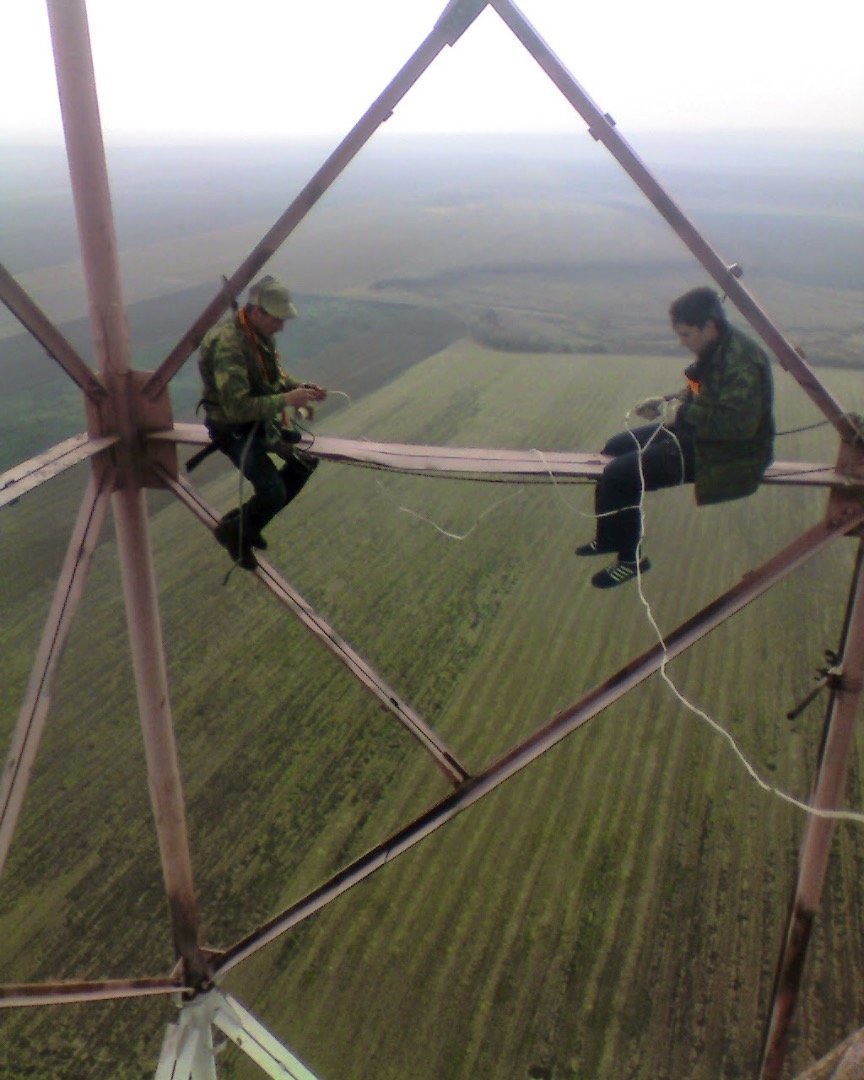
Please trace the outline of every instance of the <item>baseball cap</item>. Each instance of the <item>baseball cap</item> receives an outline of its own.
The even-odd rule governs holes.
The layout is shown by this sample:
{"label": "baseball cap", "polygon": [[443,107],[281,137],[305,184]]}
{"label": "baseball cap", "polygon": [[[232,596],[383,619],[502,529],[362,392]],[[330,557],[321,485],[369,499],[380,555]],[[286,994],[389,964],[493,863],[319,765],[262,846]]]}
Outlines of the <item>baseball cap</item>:
{"label": "baseball cap", "polygon": [[297,309],[293,303],[289,289],[271,276],[267,275],[251,286],[248,295],[248,302],[260,308],[273,317],[284,319],[291,319],[298,315]]}

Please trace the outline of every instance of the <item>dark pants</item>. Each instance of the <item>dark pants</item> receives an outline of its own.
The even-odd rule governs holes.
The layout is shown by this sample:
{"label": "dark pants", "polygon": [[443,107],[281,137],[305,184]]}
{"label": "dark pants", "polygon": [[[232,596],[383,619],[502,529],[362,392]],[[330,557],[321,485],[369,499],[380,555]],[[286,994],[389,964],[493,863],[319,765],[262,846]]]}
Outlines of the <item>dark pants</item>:
{"label": "dark pants", "polygon": [[269,453],[259,425],[245,431],[227,432],[221,428],[212,427],[208,424],[211,436],[216,439],[220,450],[227,455],[252,485],[254,494],[241,508],[244,530],[248,528],[250,536],[257,536],[276,514],[299,493],[317,466],[317,460],[300,452],[288,458],[281,468],[277,467]]}
{"label": "dark pants", "polygon": [[635,561],[642,536],[639,506],[642,489],[650,491],[695,481],[693,438],[682,432],[675,432],[675,437],[659,424],[650,424],[612,436],[601,451],[614,459],[607,464],[595,489],[596,537],[598,546],[606,550],[618,552],[619,560]]}

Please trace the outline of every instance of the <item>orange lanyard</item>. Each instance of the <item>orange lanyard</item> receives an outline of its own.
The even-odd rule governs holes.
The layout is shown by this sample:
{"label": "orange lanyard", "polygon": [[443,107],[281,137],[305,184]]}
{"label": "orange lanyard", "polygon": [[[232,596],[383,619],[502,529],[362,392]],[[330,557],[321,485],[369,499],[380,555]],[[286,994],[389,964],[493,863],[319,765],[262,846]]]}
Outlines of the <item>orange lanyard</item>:
{"label": "orange lanyard", "polygon": [[[270,378],[265,356],[263,354],[258,340],[258,336],[254,330],[249,324],[245,309],[241,308],[238,313],[240,323],[255,352],[264,382],[268,382]],[[279,362],[278,352],[274,349],[273,359],[277,375],[286,378]],[[279,413],[283,426],[291,426],[288,418],[287,409],[282,408]]]}
{"label": "orange lanyard", "polygon": [[[241,308],[238,313],[240,323],[246,335],[254,350],[264,382],[269,382],[271,377],[264,354],[262,353],[257,334],[249,324],[245,309]],[[278,352],[274,349],[273,361],[276,369],[276,376],[285,377],[279,362]]]}

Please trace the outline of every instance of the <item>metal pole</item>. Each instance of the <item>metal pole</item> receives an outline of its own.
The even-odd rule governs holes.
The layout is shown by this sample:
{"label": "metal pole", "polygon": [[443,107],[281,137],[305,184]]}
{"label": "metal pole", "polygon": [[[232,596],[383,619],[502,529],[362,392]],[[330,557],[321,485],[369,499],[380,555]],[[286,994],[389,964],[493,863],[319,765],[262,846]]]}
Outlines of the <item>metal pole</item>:
{"label": "metal pole", "polygon": [[590,135],[602,142],[721,288],[725,292],[819,409],[834,425],[843,438],[854,438],[857,433],[841,406],[820,381],[805,360],[803,352],[786,338],[750,293],[738,280],[742,272],[737,264],[727,265],[656,180],[623,137],[617,132],[613,118],[602,112],[511,0],[489,0],[490,4],[588,125]]}
{"label": "metal pole", "polygon": [[[807,821],[799,855],[799,871],[791,903],[777,971],[760,1064],[759,1080],[781,1080],[792,1015],[796,1004],[813,924],[819,909],[836,822],[830,818],[812,817]],[[840,806],[850,758],[854,748],[854,732],[864,687],[864,550],[860,543],[839,653],[842,673],[832,686],[817,774],[810,802],[814,807],[830,810]]]}
{"label": "metal pole", "polygon": [[116,1000],[120,999],[175,995],[183,992],[184,988],[177,978],[140,978],[94,981],[85,981],[31,984],[8,984],[0,986],[0,1008],[17,1008]]}
{"label": "metal pole", "polygon": [[845,514],[844,521],[817,524],[669,634],[664,643],[655,645],[553,718],[547,724],[423,814],[332,877],[301,900],[214,957],[214,978],[220,977],[269,942],[312,915],[364,879],[427,837],[469,806],[483,798],[660,669],[666,660],[674,658],[846,533],[864,523],[864,507]]}
{"label": "metal pole", "polygon": [[206,962],[198,944],[198,921],[181,782],[170,711],[166,664],[162,643],[146,508],[141,483],[144,467],[143,439],[136,425],[129,331],[122,295],[115,234],[84,0],[47,0],[72,188],[90,304],[91,321],[100,370],[110,397],[110,422],[121,438],[115,451],[118,474],[113,504],[139,708],[148,768],[148,779],[172,921],[174,944],[186,967],[187,978],[194,983],[206,980]]}
{"label": "metal pole", "polygon": [[[375,698],[382,707],[394,716],[421,744],[453,785],[457,786],[469,777],[468,771],[437,735],[407,703],[371,667],[307,602],[265,559],[259,557],[256,576],[347,669]],[[189,483],[179,476],[175,481],[163,468],[157,466],[156,471],[166,486],[211,530],[219,518]]]}
{"label": "metal pole", "polygon": [[25,461],[0,476],[0,507],[12,502],[47,481],[80,463],[105,451],[118,441],[116,436],[92,438],[83,433],[55,445],[50,450]]}
{"label": "metal pole", "polygon": [[106,392],[93,373],[68,340],[51,322],[45,314],[5,268],[0,264],[0,299],[30,333],[88,396],[95,401],[105,398]]}
{"label": "metal pole", "polygon": [[20,708],[15,731],[0,785],[0,878],[3,872],[50,706],[57,667],[79,604],[106,513],[111,486],[110,477],[99,480],[92,474],[73,530],[31,674],[25,698]]}

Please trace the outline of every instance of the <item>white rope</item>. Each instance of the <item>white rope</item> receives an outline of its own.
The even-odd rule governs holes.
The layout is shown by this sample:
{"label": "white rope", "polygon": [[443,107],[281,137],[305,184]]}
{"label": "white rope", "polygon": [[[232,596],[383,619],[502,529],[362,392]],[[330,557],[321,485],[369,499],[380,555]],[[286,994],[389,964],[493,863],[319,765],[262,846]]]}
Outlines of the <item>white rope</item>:
{"label": "white rope", "polygon": [[[660,676],[681,704],[726,740],[750,776],[764,791],[813,816],[834,821],[851,821],[864,824],[864,813],[854,810],[826,810],[803,801],[762,779],[727,729],[716,720],[686,698],[677,687],[666,669],[670,659],[665,640],[643,589],[642,555],[642,539],[645,535],[645,475],[642,462],[645,451],[662,431],[673,438],[680,457],[681,469],[681,484],[684,484],[684,452],[674,432],[661,420],[657,428],[643,447],[628,426],[639,453],[639,502],[621,510],[639,510],[639,549],[636,556],[636,585],[649,622],[663,652],[663,659],[660,666]],[[539,449],[531,450],[540,457],[561,499],[568,508],[582,517],[598,518],[622,512],[615,509],[604,514],[590,514],[573,507],[562,495],[551,468]],[[631,414],[625,413],[624,421],[629,427]]]}
{"label": "white rope", "polygon": [[[663,659],[658,673],[682,705],[706,723],[727,741],[749,775],[764,791],[801,810],[816,817],[832,820],[846,820],[864,824],[864,813],[850,810],[831,810],[815,807],[793,796],[762,779],[740,748],[731,733],[720,723],[685,697],[668,674],[667,667],[669,659],[666,643],[643,589],[641,566],[641,538],[645,532],[645,512],[644,507],[645,483],[642,461],[644,451],[660,431],[664,431],[674,439],[681,458],[683,484],[684,472],[684,459],[680,444],[674,432],[662,422],[646,444],[641,448],[634,434],[633,438],[639,450],[640,500],[640,548],[637,552],[636,575],[639,597],[645,609],[647,618],[655,633],[663,652]],[[625,422],[629,420],[629,412],[625,418]]]}
{"label": "white rope", "polygon": [[406,506],[402,506],[377,478],[376,484],[386,497],[395,503],[399,510],[429,525],[446,538],[456,541],[464,541],[479,525],[482,520],[490,513],[505,502],[523,493],[524,489],[520,487],[515,491],[500,499],[483,511],[476,519],[471,527],[463,534],[459,534],[446,530],[431,519]]}

